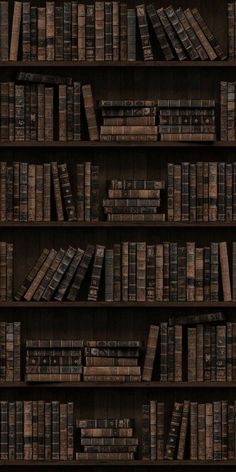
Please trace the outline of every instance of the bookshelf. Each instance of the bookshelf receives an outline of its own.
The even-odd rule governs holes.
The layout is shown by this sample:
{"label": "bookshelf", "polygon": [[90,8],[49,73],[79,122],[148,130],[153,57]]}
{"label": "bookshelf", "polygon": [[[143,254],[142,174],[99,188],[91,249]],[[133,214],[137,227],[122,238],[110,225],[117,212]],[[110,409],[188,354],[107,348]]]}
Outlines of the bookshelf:
{"label": "bookshelf", "polygon": [[[141,442],[142,404],[151,400],[166,401],[169,423],[174,400],[207,401],[226,399],[233,402],[235,398],[236,382],[162,382],[120,383],[78,382],[27,384],[22,378],[21,382],[0,382],[1,399],[10,401],[23,400],[74,401],[82,419],[115,416],[135,418],[135,430],[140,442],[139,450],[136,461],[0,461],[4,470],[22,468],[51,470],[58,467],[97,470],[101,471],[119,467],[123,470],[136,467],[146,472],[151,468],[187,470],[191,467],[197,472],[217,466],[220,472],[226,467],[233,471],[236,466],[236,460],[218,461],[141,461]],[[147,99],[168,98],[212,98],[216,100],[217,135],[219,140],[219,107],[220,93],[219,84],[221,80],[235,81],[236,61],[144,61],[139,59],[133,62],[94,62],[50,61],[32,62],[12,61],[0,62],[1,81],[14,80],[18,71],[40,72],[71,77],[92,85],[96,99],[143,98]],[[235,318],[236,302],[105,302],[100,300],[94,303],[86,301],[66,302],[0,302],[0,321],[22,321],[22,346],[26,339],[48,338],[55,339],[77,336],[81,339],[139,339],[146,342],[149,326],[167,320],[170,315],[200,313],[222,310],[232,322]],[[57,161],[67,162],[70,170],[75,171],[75,164],[90,160],[100,166],[101,195],[104,194],[106,180],[112,178],[125,178],[148,179],[155,175],[164,175],[167,162],[225,161],[232,162],[235,158],[236,142],[222,142],[218,140],[212,143],[159,142],[147,143],[124,142],[107,143],[84,140],[71,142],[0,142],[1,159],[11,163],[17,160],[32,163]],[[13,242],[15,255],[14,288],[18,286],[28,269],[44,247],[64,247],[70,244],[85,247],[87,242],[111,245],[123,241],[146,241],[150,243],[167,240],[190,241],[194,239],[204,245],[211,241],[234,241],[236,222],[213,222],[111,223],[104,221],[90,223],[66,222],[34,223],[8,222],[0,224],[1,240]],[[192,7],[198,7],[226,51],[227,0],[154,0],[156,6]],[[133,0],[127,0],[130,7],[138,3]],[[11,11],[14,2],[9,0]],[[78,439],[74,449],[78,450]]]}

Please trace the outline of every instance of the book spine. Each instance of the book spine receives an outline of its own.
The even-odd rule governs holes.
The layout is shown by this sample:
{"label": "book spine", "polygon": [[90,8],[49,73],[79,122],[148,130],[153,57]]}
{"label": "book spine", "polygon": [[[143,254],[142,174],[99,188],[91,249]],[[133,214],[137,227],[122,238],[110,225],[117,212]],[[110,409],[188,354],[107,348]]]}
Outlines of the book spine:
{"label": "book spine", "polygon": [[165,455],[165,459],[172,460],[174,459],[175,452],[180,429],[181,419],[182,418],[183,404],[181,403],[176,402],[175,401],[174,406],[172,413],[170,429],[168,435],[166,446]]}
{"label": "book spine", "polygon": [[146,460],[150,460],[151,451],[150,442],[150,405],[148,404],[142,406],[142,459]]}
{"label": "book spine", "polygon": [[99,286],[100,286],[101,275],[103,264],[104,259],[105,247],[103,246],[97,245],[95,251],[95,257],[94,262],[91,279],[90,288],[89,286],[88,300],[93,301],[97,301],[98,297]]}
{"label": "book spine", "polygon": [[106,249],[105,252],[105,301],[109,302],[113,302],[114,300],[114,276],[113,272],[114,268],[114,253],[113,249]]}
{"label": "book spine", "polygon": [[95,57],[96,61],[104,61],[104,52],[105,54],[104,44],[104,2],[97,1],[95,4]]}
{"label": "book spine", "polygon": [[67,213],[68,221],[75,221],[76,217],[76,213],[74,199],[73,200],[72,190],[69,177],[67,166],[67,164],[59,164],[58,166],[59,176],[65,207]]}
{"label": "book spine", "polygon": [[130,9],[130,7],[127,11],[127,40],[128,46],[127,57],[128,61],[136,61],[136,14],[135,9]]}
{"label": "book spine", "polygon": [[119,2],[117,1],[113,1],[112,4],[112,33],[113,49],[113,61],[118,61],[119,59],[119,55],[120,35],[120,24],[119,17],[120,9]]}
{"label": "book spine", "polygon": [[45,61],[46,57],[46,11],[45,7],[38,7],[38,26],[37,24],[38,30],[38,58],[36,58],[40,61]]}
{"label": "book spine", "polygon": [[112,27],[113,6],[112,2],[107,2],[107,0],[104,4],[105,7],[104,11],[105,19],[104,38],[105,46],[104,44],[105,54],[105,60],[108,61],[112,61],[113,59],[113,48]]}
{"label": "book spine", "polygon": [[128,40],[127,21],[127,4],[125,3],[121,3],[120,6],[120,60],[123,61],[127,61],[128,57]]}
{"label": "book spine", "polygon": [[71,57],[72,61],[77,61],[78,59],[78,7],[77,0],[76,1],[72,1],[71,10]]}
{"label": "book spine", "polygon": [[152,47],[151,45],[149,33],[147,20],[145,8],[145,5],[136,5],[136,10],[138,22],[141,39],[142,46],[144,58],[144,60],[153,60],[153,56]]}
{"label": "book spine", "polygon": [[55,34],[54,30],[55,24],[54,26],[55,8],[55,2],[53,1],[47,1],[46,4],[46,60],[49,61],[54,61],[55,57],[54,42]]}
{"label": "book spine", "polygon": [[72,6],[71,2],[64,2],[63,6],[64,16],[64,33],[63,37],[64,57],[64,61],[71,61],[72,57],[72,30],[71,32],[72,24]]}
{"label": "book spine", "polygon": [[86,51],[85,36],[86,20],[85,9],[85,5],[83,4],[78,4],[78,60],[81,61],[85,61],[86,57]]}
{"label": "book spine", "polygon": [[64,45],[63,36],[63,28],[64,16],[63,7],[55,5],[55,10],[55,39],[54,50],[55,60],[58,61],[63,61],[64,57],[64,48],[63,43]]}
{"label": "book spine", "polygon": [[128,282],[129,284],[128,277],[128,271],[129,263],[128,265],[129,259],[129,252],[128,247],[129,243],[127,242],[123,242],[122,245],[122,257],[121,255],[122,263],[121,267],[122,285],[122,292],[121,290],[122,297],[122,301],[128,301]]}
{"label": "book spine", "polygon": [[156,352],[159,333],[159,326],[151,325],[149,329],[149,333],[147,342],[147,346],[142,376],[142,381],[146,381],[149,382],[152,380],[153,368]]}
{"label": "book spine", "polygon": [[90,4],[89,5],[85,5],[85,14],[86,18],[85,29],[85,44],[86,60],[89,61],[94,61],[95,57],[95,9],[94,5]]}
{"label": "book spine", "polygon": [[[20,27],[21,23],[22,9],[22,2],[16,1],[14,3],[14,7],[12,25],[12,29],[10,46],[9,61],[17,61],[18,57],[19,45]],[[2,47],[1,53],[3,62],[8,60],[8,6],[6,1],[1,4],[1,32],[2,30],[1,37],[1,43],[6,45]]]}
{"label": "book spine", "polygon": [[136,277],[137,269],[136,271],[137,261],[137,250],[136,243],[132,242],[129,242],[128,267],[128,301],[136,301],[137,297],[137,284]]}

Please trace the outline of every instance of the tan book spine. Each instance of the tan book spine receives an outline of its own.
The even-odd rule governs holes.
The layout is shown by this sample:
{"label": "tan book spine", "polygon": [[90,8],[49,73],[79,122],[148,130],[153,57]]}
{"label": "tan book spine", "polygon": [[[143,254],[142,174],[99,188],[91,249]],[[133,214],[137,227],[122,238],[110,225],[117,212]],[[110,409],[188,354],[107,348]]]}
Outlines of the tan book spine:
{"label": "tan book spine", "polygon": [[36,275],[31,284],[24,295],[24,299],[28,301],[30,301],[32,298],[43,278],[51,264],[57,252],[53,249],[51,249],[45,261],[44,262]]}
{"label": "tan book spine", "polygon": [[182,341],[183,343],[182,336],[182,326],[180,325],[175,325],[174,329],[175,343],[175,348],[174,346],[175,352],[175,360],[174,367],[175,365],[174,380],[177,382],[181,382],[182,380]]}
{"label": "tan book spine", "polygon": [[49,163],[44,163],[43,166],[43,191],[44,189],[43,198],[43,221],[48,222],[50,222],[51,218],[51,164]]}
{"label": "tan book spine", "polygon": [[95,57],[96,61],[104,61],[104,2],[96,1],[95,4]]}
{"label": "tan book spine", "polygon": [[220,257],[221,273],[223,289],[223,295],[224,301],[230,301],[232,300],[231,291],[231,284],[230,279],[229,264],[227,247],[227,243],[225,242],[221,242],[219,243]]}
{"label": "tan book spine", "polygon": [[146,243],[144,242],[137,242],[137,301],[145,301],[146,299]]}
{"label": "tan book spine", "polygon": [[197,345],[196,332],[196,328],[188,328],[187,332],[188,340],[187,338],[188,346],[188,381],[191,382],[195,382],[197,378],[196,354]]}
{"label": "tan book spine", "polygon": [[194,301],[195,299],[195,243],[193,242],[188,242],[186,243],[187,247],[187,301]]}
{"label": "tan book spine", "polygon": [[163,295],[164,281],[163,277],[164,269],[164,251],[163,244],[157,244],[156,247],[156,301],[163,301]]}
{"label": "tan book spine", "polygon": [[20,29],[22,13],[22,2],[16,1],[14,3],[14,7],[12,25],[11,41],[10,46],[10,61],[17,61],[18,57],[19,43]]}
{"label": "tan book spine", "polygon": [[86,50],[85,45],[85,5],[83,4],[78,4],[78,60],[81,61],[85,61],[85,54]]}
{"label": "tan book spine", "polygon": [[213,460],[213,407],[212,403],[206,403],[206,451],[206,460]]}
{"label": "tan book spine", "polygon": [[198,460],[198,403],[196,402],[191,402],[190,405],[190,459],[193,460]]}
{"label": "tan book spine", "polygon": [[39,222],[43,221],[43,166],[41,165],[36,165],[36,221]]}
{"label": "tan book spine", "polygon": [[108,375],[112,376],[135,375],[139,376],[141,374],[139,366],[132,367],[128,366],[105,366],[99,367],[101,366],[97,366],[91,367],[93,366],[89,367],[83,367],[83,371],[84,375],[95,376],[100,376]]}
{"label": "tan book spine", "polygon": [[198,460],[205,460],[206,456],[206,417],[205,404],[199,403],[201,404],[198,404],[198,451]]}
{"label": "tan book spine", "polygon": [[94,102],[92,92],[91,85],[83,85],[82,87],[82,91],[84,103],[86,117],[88,128],[89,136],[90,141],[99,140],[99,134],[98,129],[95,112]]}
{"label": "tan book spine", "polygon": [[38,15],[38,60],[41,61],[45,61],[46,59],[46,8],[44,7],[38,7],[38,11],[37,9]]}
{"label": "tan book spine", "polygon": [[28,169],[28,222],[32,222],[36,221],[36,165],[34,164],[29,164]]}
{"label": "tan book spine", "polygon": [[53,1],[47,1],[46,4],[46,60],[49,61],[54,61],[55,57],[54,45],[55,29],[54,19],[55,17],[55,2]]}
{"label": "tan book spine", "polygon": [[63,207],[62,202],[62,197],[60,183],[59,179],[58,166],[57,162],[53,162],[51,163],[52,177],[54,190],[54,194],[56,206],[57,218],[58,221],[64,221]]}
{"label": "tan book spine", "polygon": [[190,403],[189,401],[184,401],[183,407],[183,411],[180,429],[179,440],[178,450],[177,455],[177,460],[184,460],[185,450],[186,444],[186,440],[188,424],[189,419]]}
{"label": "tan book spine", "polygon": [[149,382],[152,380],[153,368],[155,358],[158,339],[159,333],[159,326],[151,325],[149,330],[149,334],[148,336],[146,352],[142,376],[142,380],[145,381]]}
{"label": "tan book spine", "polygon": [[156,460],[157,458],[157,405],[156,401],[150,401],[150,456],[151,460]]}

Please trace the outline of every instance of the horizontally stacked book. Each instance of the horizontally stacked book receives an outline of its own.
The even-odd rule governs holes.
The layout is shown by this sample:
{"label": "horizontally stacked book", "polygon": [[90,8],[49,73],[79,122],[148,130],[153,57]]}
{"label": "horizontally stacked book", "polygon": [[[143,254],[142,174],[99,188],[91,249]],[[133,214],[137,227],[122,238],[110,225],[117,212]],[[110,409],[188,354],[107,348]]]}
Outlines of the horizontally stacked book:
{"label": "horizontally stacked book", "polygon": [[165,221],[165,214],[160,213],[160,208],[163,203],[163,199],[160,192],[165,188],[165,181],[139,180],[120,180],[114,179],[108,182],[107,197],[103,202],[103,208],[108,221],[114,222],[119,221]]}
{"label": "horizontally stacked book", "polygon": [[[188,317],[181,316],[171,322],[162,322],[158,325],[151,325],[149,330],[142,377],[143,381],[157,380],[163,382],[179,382],[183,381],[194,382],[202,382],[206,381],[211,382],[230,382],[236,380],[235,359],[236,361],[235,342],[235,336],[236,324],[230,322],[224,323],[225,317],[221,312],[211,314],[193,315],[192,319],[188,320]],[[186,363],[182,363],[184,359],[187,359]]]}
{"label": "horizontally stacked book", "polygon": [[158,128],[161,141],[214,141],[216,138],[215,113],[215,100],[211,100],[191,99],[187,100],[177,99],[171,100],[158,100],[157,102],[159,118],[159,126]]}
{"label": "horizontally stacked book", "polygon": [[99,381],[104,382],[141,382],[141,368],[138,364],[140,356],[140,351],[141,343],[138,341],[86,341],[84,350],[85,360],[85,367],[83,367],[83,380],[88,381],[95,382]]}
{"label": "horizontally stacked book", "polygon": [[47,461],[51,460],[64,461],[73,460],[74,452],[74,406],[72,402],[64,403],[57,401],[34,401],[29,400],[16,402],[0,401],[1,443],[1,460],[6,460]]}
{"label": "horizontally stacked book", "polygon": [[9,222],[13,221],[18,222],[49,222],[53,220],[60,221],[98,221],[99,213],[99,167],[91,165],[91,161],[76,165],[76,193],[72,188],[71,176],[66,163],[60,164],[56,162],[37,164],[31,164],[15,161],[13,165],[9,165],[5,162],[0,162],[0,222]]}
{"label": "horizontally stacked book", "polygon": [[76,452],[76,460],[85,460],[134,460],[138,445],[138,439],[134,435],[134,420],[129,418],[109,418],[105,419],[82,419],[77,421],[77,427],[80,431],[80,446],[81,452]]}
{"label": "horizontally stacked book", "polygon": [[220,84],[220,105],[221,103],[220,112],[220,131],[221,141],[235,141],[236,139],[235,125],[236,113],[236,82],[230,82],[222,81]]}
{"label": "horizontally stacked book", "polygon": [[146,142],[153,141],[157,141],[158,128],[155,126],[156,108],[156,102],[152,100],[102,100],[98,103],[101,110],[102,118],[102,125],[100,128],[100,140],[108,142],[119,141],[142,141]]}
{"label": "horizontally stacked book", "polygon": [[[115,2],[96,2],[88,5],[75,2],[65,2],[62,6],[53,1],[45,2],[41,7],[31,6],[30,2],[15,1],[12,21],[9,28],[9,19],[8,2],[3,2],[0,6],[0,29],[5,31],[0,37],[0,60],[45,61],[135,61],[137,57],[141,57],[145,60],[161,59],[172,60],[176,58],[180,60],[213,60],[217,59],[224,60],[226,56],[217,40],[196,8],[184,10],[180,8],[174,9],[171,5],[166,8],[157,9],[151,4],[147,5],[141,4],[129,9],[126,3]],[[232,40],[234,29],[234,12],[229,7],[229,53],[231,60],[234,56],[234,44]],[[140,52],[137,47],[139,36],[141,40]],[[8,32],[11,28],[10,39]],[[22,41],[20,34],[22,28]]]}
{"label": "horizontally stacked book", "polygon": [[77,340],[26,340],[26,353],[25,380],[28,382],[55,382],[80,381],[82,376],[83,367],[82,366],[82,349],[84,344],[83,341]]}
{"label": "horizontally stacked book", "polygon": [[167,191],[168,197],[168,202],[167,215],[168,221],[188,221],[192,222],[215,221],[236,221],[236,163],[222,162],[199,162],[195,163],[187,162],[182,162],[179,164],[168,163]]}
{"label": "horizontally stacked book", "polygon": [[[180,460],[189,459],[195,461],[206,461],[210,460],[219,461],[235,460],[235,405],[225,400],[219,400],[211,402],[200,402],[185,400],[180,402],[175,400],[172,412],[171,421],[167,424],[166,418],[169,412],[169,407],[163,402],[156,402],[152,400],[147,404],[143,405],[142,454],[144,460]],[[166,427],[168,427],[168,434],[165,435]]]}
{"label": "horizontally stacked book", "polygon": [[[61,301],[65,299],[72,301],[83,299],[96,302],[100,297],[100,292],[102,284],[102,270],[105,262],[105,302],[120,301],[128,302],[145,301],[152,302],[156,301],[217,301],[223,297],[224,301],[231,301],[236,299],[236,244],[233,242],[232,261],[232,271],[230,267],[227,242],[211,242],[206,246],[199,246],[194,242],[181,243],[173,242],[167,242],[149,245],[144,242],[124,242],[120,244],[114,244],[113,249],[107,249],[102,245],[95,245],[88,244],[85,250],[74,248],[70,245],[66,250],[62,249],[58,250],[44,248],[41,254],[16,292],[15,300],[38,301],[42,300],[49,301],[54,300]],[[84,286],[84,280],[89,273],[89,287]],[[92,270],[89,270],[92,262]]]}

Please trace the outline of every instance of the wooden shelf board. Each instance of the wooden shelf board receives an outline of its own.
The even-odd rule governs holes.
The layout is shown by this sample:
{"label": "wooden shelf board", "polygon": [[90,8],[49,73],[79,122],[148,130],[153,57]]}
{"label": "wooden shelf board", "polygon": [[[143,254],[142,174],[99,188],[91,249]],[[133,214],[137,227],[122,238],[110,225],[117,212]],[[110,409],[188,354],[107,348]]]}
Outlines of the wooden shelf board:
{"label": "wooden shelf board", "polygon": [[18,466],[33,467],[31,466],[40,467],[44,466],[51,467],[61,467],[95,466],[105,466],[109,467],[113,466],[148,467],[167,467],[171,468],[174,466],[186,467],[199,466],[222,466],[220,467],[230,466],[228,467],[236,466],[236,460],[208,461],[195,461],[185,460],[179,461],[175,460],[171,461],[149,461],[145,460],[123,461],[118,461],[110,460],[106,461],[96,460],[88,460],[58,461],[23,461],[25,460],[12,461],[0,460],[0,466]]}
{"label": "wooden shelf board", "polygon": [[159,382],[155,381],[151,382],[135,382],[131,383],[105,382],[58,382],[28,383],[21,381],[23,382],[0,382],[0,389],[32,389],[55,389],[53,388],[66,389],[70,388],[73,389],[125,389],[170,389],[193,389],[197,388],[204,389],[236,389],[236,382]]}
{"label": "wooden shelf board", "polygon": [[163,141],[149,142],[113,142],[91,141],[85,141],[76,141],[64,142],[56,141],[40,142],[36,141],[0,142],[0,148],[88,148],[141,148],[187,148],[205,148],[209,149],[214,148],[236,148],[236,141],[224,142],[219,141],[209,142],[167,142]]}
{"label": "wooden shelf board", "polygon": [[174,61],[149,61],[139,60],[130,62],[124,61],[76,61],[31,61],[27,62],[19,61],[8,61],[0,62],[0,67],[5,68],[48,68],[46,67],[55,68],[119,68],[119,67],[128,69],[137,67],[142,68],[205,68],[232,68],[236,67],[236,62],[232,61]]}
{"label": "wooden shelf board", "polygon": [[45,308],[94,308],[92,309],[101,308],[169,308],[202,308],[236,308],[236,302],[226,302],[222,301],[216,302],[207,301],[203,302],[106,302],[102,301],[94,302],[82,301],[78,301],[72,302],[68,301],[56,302],[58,301],[45,302],[41,301],[37,302],[15,301],[10,302],[0,302],[0,308]]}
{"label": "wooden shelf board", "polygon": [[208,227],[217,228],[236,228],[236,222],[198,222],[194,223],[190,222],[109,222],[105,221],[93,222],[70,222],[66,221],[62,222],[52,221],[54,222],[6,222],[0,223],[0,228],[57,228],[104,228],[131,227],[140,228],[144,227],[153,228],[174,228],[172,229],[181,228],[210,228]]}

